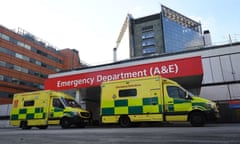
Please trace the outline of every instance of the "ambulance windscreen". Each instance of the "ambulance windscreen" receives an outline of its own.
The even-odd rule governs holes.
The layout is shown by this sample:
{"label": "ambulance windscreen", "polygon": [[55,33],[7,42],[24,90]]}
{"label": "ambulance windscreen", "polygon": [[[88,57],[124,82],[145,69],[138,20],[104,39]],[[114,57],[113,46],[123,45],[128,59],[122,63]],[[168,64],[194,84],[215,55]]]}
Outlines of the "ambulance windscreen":
{"label": "ambulance windscreen", "polygon": [[62,102],[63,101],[65,106],[76,108],[81,108],[81,107],[76,101],[72,99],[62,98]]}

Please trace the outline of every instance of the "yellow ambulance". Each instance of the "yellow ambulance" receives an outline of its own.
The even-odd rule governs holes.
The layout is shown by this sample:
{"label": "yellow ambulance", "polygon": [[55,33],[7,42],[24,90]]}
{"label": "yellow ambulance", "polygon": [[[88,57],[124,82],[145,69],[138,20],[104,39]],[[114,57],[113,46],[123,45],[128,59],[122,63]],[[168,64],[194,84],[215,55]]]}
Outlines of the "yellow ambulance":
{"label": "yellow ambulance", "polygon": [[216,120],[219,116],[219,112],[217,107],[215,103],[209,100],[195,96],[186,90],[177,83],[171,80],[157,76],[149,76],[151,77],[135,78],[124,80],[119,80],[113,81],[103,82],[101,86],[101,120],[103,124],[107,124],[112,123],[118,124],[122,127],[128,127],[135,123],[148,122],[190,122],[194,126],[203,126],[207,121],[212,120]]}
{"label": "yellow ambulance", "polygon": [[62,128],[68,128],[72,126],[84,127],[90,118],[90,114],[88,111],[81,109],[80,105],[75,101],[73,97],[64,93],[55,91],[47,90],[41,90],[43,91],[28,92],[15,94],[13,100],[12,109],[10,115],[10,125],[14,126],[18,126],[23,129],[29,129],[34,126],[40,129],[46,129],[50,125],[61,125]]}

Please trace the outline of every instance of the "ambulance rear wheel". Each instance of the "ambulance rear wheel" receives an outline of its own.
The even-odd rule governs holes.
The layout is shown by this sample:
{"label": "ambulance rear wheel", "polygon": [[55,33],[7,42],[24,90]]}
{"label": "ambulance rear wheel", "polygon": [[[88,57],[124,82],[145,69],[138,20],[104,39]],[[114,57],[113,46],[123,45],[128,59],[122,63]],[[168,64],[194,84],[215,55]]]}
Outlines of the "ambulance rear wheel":
{"label": "ambulance rear wheel", "polygon": [[28,126],[27,121],[21,121],[20,126],[20,128],[24,129],[22,130],[27,129],[31,129],[31,126]]}
{"label": "ambulance rear wheel", "polygon": [[128,116],[120,116],[119,121],[119,125],[124,128],[129,127],[131,126],[131,122]]}
{"label": "ambulance rear wheel", "polygon": [[205,122],[205,117],[203,113],[201,112],[195,112],[191,114],[190,117],[190,122],[192,126],[201,127],[199,126],[204,126]]}
{"label": "ambulance rear wheel", "polygon": [[65,117],[61,119],[61,123],[60,123],[62,128],[64,129],[69,128],[71,124],[69,118]]}

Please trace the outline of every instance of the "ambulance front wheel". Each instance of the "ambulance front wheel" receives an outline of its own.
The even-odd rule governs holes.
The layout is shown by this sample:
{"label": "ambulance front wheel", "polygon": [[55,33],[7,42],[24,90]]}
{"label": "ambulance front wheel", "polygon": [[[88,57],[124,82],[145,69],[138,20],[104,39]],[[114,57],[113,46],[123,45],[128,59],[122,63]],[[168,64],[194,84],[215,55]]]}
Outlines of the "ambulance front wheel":
{"label": "ambulance front wheel", "polygon": [[64,117],[61,119],[61,123],[60,124],[63,129],[69,128],[71,124],[70,121],[70,119],[66,117]]}
{"label": "ambulance front wheel", "polygon": [[131,126],[131,122],[129,117],[127,116],[120,116],[119,121],[119,125],[124,128],[129,127]]}
{"label": "ambulance front wheel", "polygon": [[199,126],[204,126],[205,122],[205,117],[203,113],[201,112],[193,112],[190,116],[190,122],[192,126],[201,127]]}

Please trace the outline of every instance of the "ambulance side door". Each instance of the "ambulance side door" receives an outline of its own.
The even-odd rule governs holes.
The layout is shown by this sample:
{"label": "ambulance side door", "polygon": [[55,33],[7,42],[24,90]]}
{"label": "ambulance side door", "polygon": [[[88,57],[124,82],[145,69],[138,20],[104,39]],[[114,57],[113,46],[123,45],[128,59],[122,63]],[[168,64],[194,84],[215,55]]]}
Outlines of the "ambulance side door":
{"label": "ambulance side door", "polygon": [[151,106],[151,113],[162,113],[162,97],[160,93],[160,89],[158,88],[154,89],[152,89],[150,90],[152,98],[151,96],[151,104],[150,102]]}
{"label": "ambulance side door", "polygon": [[164,93],[165,91],[164,97],[164,101],[165,105],[164,106],[164,110],[166,118],[166,120],[173,121],[181,121],[186,120],[189,109],[191,109],[191,100],[186,98],[187,92],[181,88],[177,86],[173,85],[165,85],[164,88]]}
{"label": "ambulance side door", "polygon": [[51,97],[50,105],[49,120],[61,120],[59,119],[63,116],[64,110],[64,106],[58,97]]}

